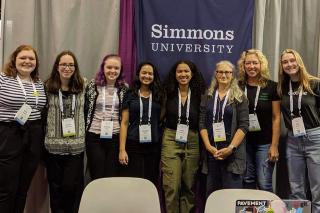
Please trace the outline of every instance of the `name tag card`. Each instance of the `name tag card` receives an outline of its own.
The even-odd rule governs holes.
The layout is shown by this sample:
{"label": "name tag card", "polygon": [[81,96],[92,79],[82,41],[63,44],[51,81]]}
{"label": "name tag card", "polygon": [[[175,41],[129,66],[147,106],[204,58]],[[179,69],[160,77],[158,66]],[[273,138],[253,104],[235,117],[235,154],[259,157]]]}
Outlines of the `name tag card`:
{"label": "name tag card", "polygon": [[292,123],[293,135],[296,137],[302,136],[306,135],[306,132],[302,117],[292,118]]}
{"label": "name tag card", "polygon": [[151,131],[151,125],[147,124],[145,125],[139,125],[139,137],[140,143],[148,143],[152,142]]}
{"label": "name tag card", "polygon": [[189,126],[185,124],[179,124],[178,123],[176,132],[176,136],[175,140],[180,143],[187,143],[188,134]]}
{"label": "name tag card", "polygon": [[250,132],[255,131],[261,131],[260,125],[258,119],[257,115],[255,114],[249,114],[249,130]]}
{"label": "name tag card", "polygon": [[30,107],[28,104],[24,103],[21,107],[16,114],[14,118],[14,120],[16,120],[19,124],[24,125],[28,119],[32,111],[31,105]]}
{"label": "name tag card", "polygon": [[62,119],[62,125],[63,137],[68,137],[77,135],[75,133],[75,123],[74,118],[65,118],[67,119]]}
{"label": "name tag card", "polygon": [[213,125],[213,130],[214,140],[215,142],[219,142],[226,141],[226,137],[225,130],[224,122],[218,122],[220,123],[215,123],[211,124]]}
{"label": "name tag card", "polygon": [[113,129],[113,121],[102,121],[101,123],[101,127],[100,138],[107,139],[112,139]]}

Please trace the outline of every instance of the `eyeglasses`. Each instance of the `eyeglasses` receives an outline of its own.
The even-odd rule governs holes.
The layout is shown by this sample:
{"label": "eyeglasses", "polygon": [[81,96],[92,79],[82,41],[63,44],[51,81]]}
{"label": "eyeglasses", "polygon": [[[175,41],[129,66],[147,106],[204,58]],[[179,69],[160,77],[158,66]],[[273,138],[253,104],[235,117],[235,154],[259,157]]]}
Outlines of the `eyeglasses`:
{"label": "eyeglasses", "polygon": [[62,63],[64,64],[59,64],[60,67],[64,69],[69,68],[71,70],[75,69],[75,65],[73,64],[66,64]]}
{"label": "eyeglasses", "polygon": [[223,74],[228,75],[230,75],[234,72],[230,71],[226,71],[216,70],[216,74],[223,75]]}

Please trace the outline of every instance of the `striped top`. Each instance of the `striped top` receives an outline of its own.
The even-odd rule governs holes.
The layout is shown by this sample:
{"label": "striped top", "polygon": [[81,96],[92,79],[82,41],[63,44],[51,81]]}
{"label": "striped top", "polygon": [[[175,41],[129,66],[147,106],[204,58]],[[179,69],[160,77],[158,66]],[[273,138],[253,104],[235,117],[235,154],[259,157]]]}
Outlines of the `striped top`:
{"label": "striped top", "polygon": [[[23,91],[17,79],[10,76],[7,76],[1,72],[0,77],[0,122],[9,122],[14,121],[14,117],[17,112],[25,102],[25,96]],[[32,111],[28,120],[34,120],[41,119],[41,111],[44,107],[46,103],[46,97],[43,84],[40,80],[34,83],[34,84],[38,93],[34,93],[32,83],[28,82],[22,82],[25,89],[27,95],[26,100],[27,98],[27,104],[31,106]],[[38,95],[38,104],[36,107],[36,95]]]}

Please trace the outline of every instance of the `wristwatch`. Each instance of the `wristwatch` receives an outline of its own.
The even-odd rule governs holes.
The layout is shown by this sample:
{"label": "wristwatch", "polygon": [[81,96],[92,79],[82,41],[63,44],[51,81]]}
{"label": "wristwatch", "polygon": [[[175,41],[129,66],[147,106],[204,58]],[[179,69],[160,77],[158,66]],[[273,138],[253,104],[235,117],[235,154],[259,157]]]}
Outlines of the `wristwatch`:
{"label": "wristwatch", "polygon": [[229,146],[231,149],[233,154],[235,151],[236,153],[237,147],[231,144]]}

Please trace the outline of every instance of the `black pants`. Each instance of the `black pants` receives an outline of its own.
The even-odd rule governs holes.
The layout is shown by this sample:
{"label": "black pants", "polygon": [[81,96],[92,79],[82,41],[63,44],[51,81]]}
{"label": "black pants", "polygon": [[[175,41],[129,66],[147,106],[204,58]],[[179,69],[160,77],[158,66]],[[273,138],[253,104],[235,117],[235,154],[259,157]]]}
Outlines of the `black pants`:
{"label": "black pants", "polygon": [[22,126],[16,122],[0,122],[0,213],[22,213],[24,210],[27,193],[31,182],[40,160],[43,149],[43,130],[41,120],[29,121],[23,126]]}
{"label": "black pants", "polygon": [[122,167],[120,173],[121,176],[136,177],[144,178],[149,180],[157,186],[158,185],[159,175],[160,151],[160,143],[148,143],[142,144],[135,141],[131,141],[127,140],[126,146],[126,150],[128,155],[129,161],[128,165]]}
{"label": "black pants", "polygon": [[47,172],[49,185],[50,195],[50,205],[52,213],[77,213],[78,211],[82,193],[83,191],[83,153],[76,155],[58,155],[47,153],[46,156]]}
{"label": "black pants", "polygon": [[100,139],[100,135],[89,132],[86,135],[86,152],[88,160],[88,166],[92,180],[104,177],[114,177],[119,175],[119,170],[120,164],[118,159],[119,153],[119,135],[113,135],[113,139]]}

